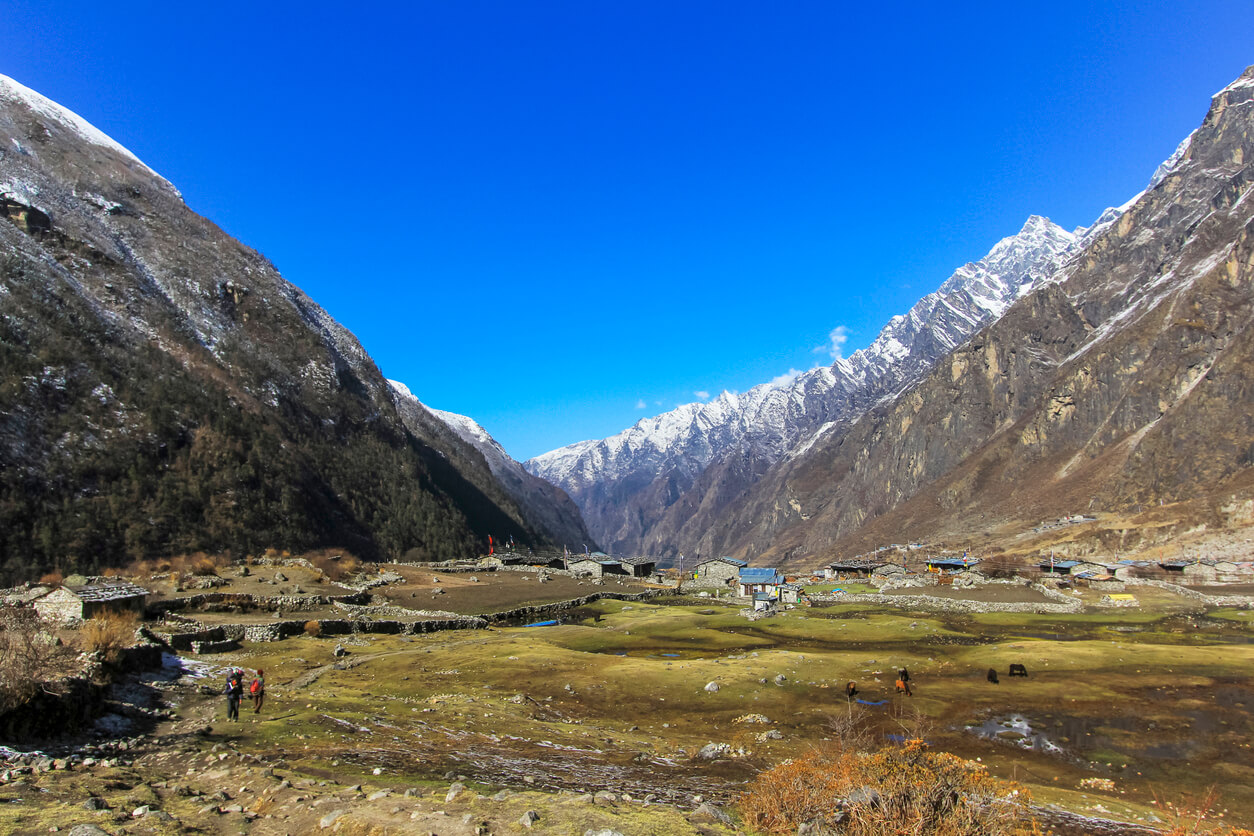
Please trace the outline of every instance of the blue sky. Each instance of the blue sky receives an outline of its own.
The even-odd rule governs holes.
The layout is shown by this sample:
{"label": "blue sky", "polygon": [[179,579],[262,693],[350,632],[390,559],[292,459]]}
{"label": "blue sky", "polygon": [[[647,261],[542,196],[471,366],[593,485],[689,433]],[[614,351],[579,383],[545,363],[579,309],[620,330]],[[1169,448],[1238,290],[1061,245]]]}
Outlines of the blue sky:
{"label": "blue sky", "polygon": [[190,206],[261,252],[358,336],[387,376],[403,381],[430,406],[473,416],[519,460],[573,441],[610,435],[636,420],[725,389],[738,390],[829,360],[830,334],[842,327],[845,354],[869,344],[884,323],[1038,213],[1072,229],[1141,190],[1154,169],[1202,119],[1212,95],[1253,62],[1254,2],[1175,3],[901,4],[874,9],[829,2],[485,2],[193,4],[6,0],[0,7],[0,70],[84,116],[177,185]]}

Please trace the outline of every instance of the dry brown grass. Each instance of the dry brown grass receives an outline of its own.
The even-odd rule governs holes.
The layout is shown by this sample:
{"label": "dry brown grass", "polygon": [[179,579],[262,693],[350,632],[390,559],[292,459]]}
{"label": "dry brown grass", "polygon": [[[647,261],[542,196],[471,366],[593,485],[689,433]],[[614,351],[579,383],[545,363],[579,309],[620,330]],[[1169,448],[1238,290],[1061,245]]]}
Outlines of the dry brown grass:
{"label": "dry brown grass", "polygon": [[321,627],[319,621],[308,621],[304,627],[304,631],[308,636],[316,638],[321,635]]}
{"label": "dry brown grass", "polygon": [[110,612],[95,616],[84,622],[80,634],[84,650],[91,652],[100,652],[106,661],[115,662],[122,651],[133,643],[139,620],[135,612],[116,613]]}
{"label": "dry brown grass", "polygon": [[325,549],[301,555],[323,574],[326,579],[335,582],[355,573],[360,570],[362,563],[357,557],[346,551],[335,549]]}
{"label": "dry brown grass", "polygon": [[38,584],[52,586],[60,586],[64,581],[64,576],[59,570],[42,575],[39,579]]}
{"label": "dry brown grass", "polygon": [[105,574],[139,576],[173,572],[181,574],[193,574],[203,576],[217,575],[220,570],[230,565],[232,561],[230,554],[210,554],[201,551],[188,554],[181,554],[169,557],[136,560],[127,566],[125,571],[109,569],[105,570]]}
{"label": "dry brown grass", "polygon": [[1174,802],[1156,791],[1154,804],[1168,823],[1168,829],[1164,831],[1164,836],[1254,836],[1254,831],[1238,827],[1231,827],[1222,821],[1226,811],[1221,808],[1222,799],[1217,789],[1213,785],[1198,797],[1183,795]]}
{"label": "dry brown grass", "polygon": [[992,779],[981,765],[941,752],[932,752],[922,740],[914,740],[873,753],[845,751],[835,756],[816,751],[758,774],[739,804],[745,823],[757,832],[789,835],[809,821],[851,836],[877,836],[889,833],[925,833],[937,836],[1006,836],[1040,833],[1029,813],[1030,796],[1018,786]]}

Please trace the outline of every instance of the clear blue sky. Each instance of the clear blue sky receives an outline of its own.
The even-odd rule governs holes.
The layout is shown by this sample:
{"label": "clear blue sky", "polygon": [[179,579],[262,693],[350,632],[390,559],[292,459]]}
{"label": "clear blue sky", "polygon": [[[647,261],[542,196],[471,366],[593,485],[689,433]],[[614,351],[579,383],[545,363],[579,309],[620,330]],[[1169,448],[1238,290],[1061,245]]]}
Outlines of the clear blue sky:
{"label": "clear blue sky", "polygon": [[84,116],[177,185],[190,206],[262,253],[358,336],[387,376],[404,381],[428,405],[474,416],[519,460],[576,440],[612,435],[640,418],[724,389],[739,390],[831,359],[820,350],[838,325],[847,329],[846,354],[869,343],[884,323],[1036,213],[1073,228],[1135,194],[1206,112],[1210,97],[1254,61],[1254,4],[1248,1],[883,5],[824,2],[639,2],[159,3],[6,0],[0,7],[0,70]]}

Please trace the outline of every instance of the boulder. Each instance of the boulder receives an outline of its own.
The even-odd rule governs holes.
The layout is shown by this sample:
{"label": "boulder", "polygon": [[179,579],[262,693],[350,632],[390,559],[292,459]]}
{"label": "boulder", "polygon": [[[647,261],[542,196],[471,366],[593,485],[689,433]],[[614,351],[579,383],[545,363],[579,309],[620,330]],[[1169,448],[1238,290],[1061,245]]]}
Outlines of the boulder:
{"label": "boulder", "polygon": [[711,761],[730,756],[731,752],[731,746],[726,743],[708,743],[695,755],[695,759],[707,761]]}

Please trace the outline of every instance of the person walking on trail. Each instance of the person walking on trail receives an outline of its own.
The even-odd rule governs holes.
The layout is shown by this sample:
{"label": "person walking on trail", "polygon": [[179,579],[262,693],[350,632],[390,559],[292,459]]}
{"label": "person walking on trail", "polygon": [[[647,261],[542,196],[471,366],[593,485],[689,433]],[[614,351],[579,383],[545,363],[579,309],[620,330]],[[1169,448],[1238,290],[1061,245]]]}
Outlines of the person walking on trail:
{"label": "person walking on trail", "polygon": [[259,715],[264,699],[265,690],[264,679],[264,671],[258,668],[257,673],[250,686],[250,693],[252,697],[254,706],[254,713]]}
{"label": "person walking on trail", "polygon": [[239,707],[243,692],[242,673],[234,670],[230,675],[226,685],[225,692],[227,699],[227,721],[239,721]]}

